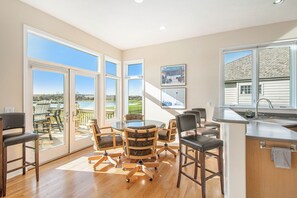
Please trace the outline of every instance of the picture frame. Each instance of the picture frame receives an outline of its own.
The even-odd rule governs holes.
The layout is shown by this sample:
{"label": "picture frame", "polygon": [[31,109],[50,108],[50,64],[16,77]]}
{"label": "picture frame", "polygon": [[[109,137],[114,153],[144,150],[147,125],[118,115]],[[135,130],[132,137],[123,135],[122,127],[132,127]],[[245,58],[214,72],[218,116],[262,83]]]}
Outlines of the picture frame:
{"label": "picture frame", "polygon": [[161,66],[160,71],[161,82],[161,86],[182,86],[186,85],[186,64],[177,64],[175,65]]}
{"label": "picture frame", "polygon": [[161,107],[165,109],[186,109],[186,88],[184,87],[176,87],[174,88],[161,88]]}

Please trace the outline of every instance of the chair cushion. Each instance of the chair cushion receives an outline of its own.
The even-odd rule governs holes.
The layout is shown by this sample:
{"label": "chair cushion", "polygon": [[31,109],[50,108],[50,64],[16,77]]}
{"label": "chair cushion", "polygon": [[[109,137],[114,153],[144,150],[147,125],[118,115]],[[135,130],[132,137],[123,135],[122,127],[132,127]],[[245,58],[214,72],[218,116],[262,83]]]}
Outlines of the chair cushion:
{"label": "chair cushion", "polygon": [[[111,136],[101,136],[99,144],[99,148],[106,148],[115,146],[113,144],[113,136],[109,135]],[[116,146],[119,146],[123,144],[123,141],[121,135],[115,135],[116,139]]]}
{"label": "chair cushion", "polygon": [[169,138],[167,134],[168,134],[168,131],[166,130],[162,130],[162,129],[158,131],[158,139],[163,140],[168,140]]}
{"label": "chair cushion", "polygon": [[201,135],[189,135],[191,136],[187,136],[180,138],[180,144],[183,144],[192,148],[196,150],[202,151],[202,152],[223,146],[223,142],[224,141],[213,138],[211,138]]}
{"label": "chair cushion", "polygon": [[34,133],[23,133],[25,134],[17,135],[4,135],[3,138],[3,146],[5,147],[18,144],[37,140],[39,137],[39,135]]}

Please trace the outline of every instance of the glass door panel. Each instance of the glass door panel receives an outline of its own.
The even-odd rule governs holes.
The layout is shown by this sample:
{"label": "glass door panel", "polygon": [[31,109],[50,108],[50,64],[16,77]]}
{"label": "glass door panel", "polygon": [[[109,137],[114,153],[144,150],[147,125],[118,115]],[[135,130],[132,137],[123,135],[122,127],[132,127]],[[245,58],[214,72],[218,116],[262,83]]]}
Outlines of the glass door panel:
{"label": "glass door panel", "polygon": [[70,137],[71,141],[70,144],[70,148],[71,152],[88,146],[92,144],[91,138],[92,134],[90,133],[90,129],[88,125],[89,120],[95,118],[95,85],[96,77],[92,76],[83,75],[73,72],[72,78],[74,87],[72,88],[73,92],[73,97],[70,98],[74,99],[71,104],[72,108],[72,125],[70,133]]}
{"label": "glass door panel", "polygon": [[67,136],[66,138],[67,133],[65,133],[67,126],[64,109],[65,109],[65,103],[66,99],[65,94],[65,85],[67,73],[63,73],[54,71],[50,71],[39,69],[32,69],[33,101],[33,126],[34,132],[40,134],[40,161],[43,162],[56,158],[60,155],[66,154],[68,151]]}

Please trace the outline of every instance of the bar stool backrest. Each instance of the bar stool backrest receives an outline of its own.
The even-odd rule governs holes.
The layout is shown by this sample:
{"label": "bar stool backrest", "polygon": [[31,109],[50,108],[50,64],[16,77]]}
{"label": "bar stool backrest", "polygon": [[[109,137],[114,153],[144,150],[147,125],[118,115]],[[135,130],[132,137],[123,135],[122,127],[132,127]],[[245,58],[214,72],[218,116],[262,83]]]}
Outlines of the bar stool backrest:
{"label": "bar stool backrest", "polygon": [[196,121],[198,125],[199,128],[201,128],[201,115],[200,111],[194,110],[187,110],[189,111],[185,111],[184,114],[194,114],[196,117]]}
{"label": "bar stool backrest", "polygon": [[188,113],[189,114],[181,114],[176,116],[176,120],[177,128],[179,134],[179,138],[182,137],[182,133],[189,131],[194,131],[197,136],[197,125],[196,116],[197,115]]}
{"label": "bar stool backrest", "polygon": [[199,111],[200,113],[200,119],[204,119],[205,123],[207,121],[206,110],[205,108],[192,108],[192,110]]}
{"label": "bar stool backrest", "polygon": [[11,133],[10,136],[11,134],[16,135],[23,134],[25,131],[25,113],[19,112],[15,112],[17,113],[4,113],[0,114],[0,118],[1,116],[3,120],[3,131],[13,129],[17,129],[19,128],[23,131],[19,132]]}

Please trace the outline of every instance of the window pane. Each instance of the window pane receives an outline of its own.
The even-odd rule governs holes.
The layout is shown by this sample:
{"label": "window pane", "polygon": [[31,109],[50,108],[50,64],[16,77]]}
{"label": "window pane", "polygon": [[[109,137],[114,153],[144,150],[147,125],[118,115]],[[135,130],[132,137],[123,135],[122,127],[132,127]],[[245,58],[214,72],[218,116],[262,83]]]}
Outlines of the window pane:
{"label": "window pane", "polygon": [[117,107],[117,81],[116,79],[106,78],[106,118],[104,119],[111,119],[116,117]]}
{"label": "window pane", "polygon": [[[279,47],[275,48],[268,48],[260,49],[259,54],[259,81],[262,85],[261,89],[262,95],[259,97],[264,97],[270,100],[274,106],[283,106],[285,107],[290,106],[290,47]],[[263,104],[267,105],[264,101]]]}
{"label": "window pane", "polygon": [[63,64],[83,69],[94,71],[98,71],[97,65],[98,61],[98,57],[76,49],[67,46],[62,44],[28,32],[28,47],[27,52],[28,57],[56,63]]}
{"label": "window pane", "polygon": [[85,138],[89,138],[91,135],[89,131],[88,124],[89,120],[94,118],[95,104],[95,79],[92,77],[83,76],[79,75],[75,75],[75,104],[76,110],[75,131],[75,140],[77,140]]}
{"label": "window pane", "polygon": [[251,92],[252,72],[253,57],[252,56],[252,50],[247,50],[249,51],[232,52],[224,54],[224,60],[225,70],[224,77],[225,81],[224,82],[225,86],[224,90],[225,92],[225,105],[251,105],[252,96]]}
{"label": "window pane", "polygon": [[64,75],[59,73],[37,70],[33,70],[32,74],[33,86],[33,124],[34,132],[40,134],[40,149],[44,150],[56,147],[65,144],[64,117]]}
{"label": "window pane", "polygon": [[131,114],[142,114],[142,79],[136,79],[134,80],[129,80],[128,83],[128,113]]}
{"label": "window pane", "polygon": [[117,64],[112,62],[106,61],[106,74],[108,74],[116,76],[117,74]]}
{"label": "window pane", "polygon": [[140,63],[138,64],[132,64],[128,65],[128,76],[138,76],[143,74],[142,69],[142,64]]}

